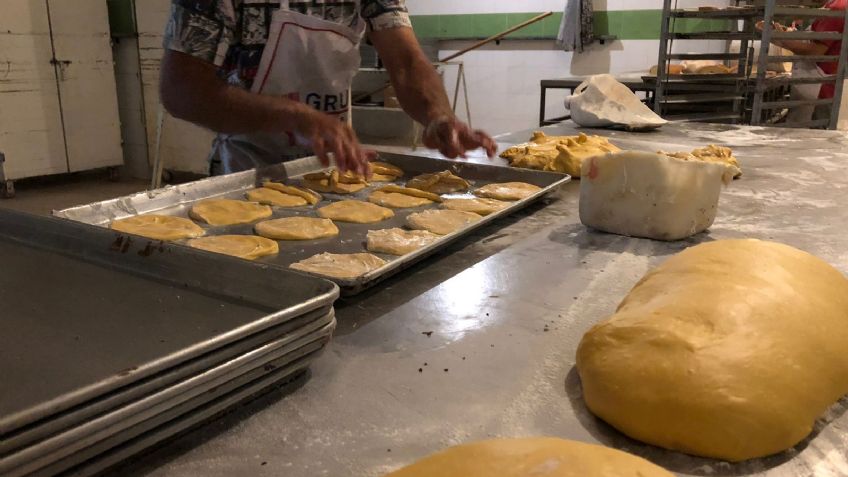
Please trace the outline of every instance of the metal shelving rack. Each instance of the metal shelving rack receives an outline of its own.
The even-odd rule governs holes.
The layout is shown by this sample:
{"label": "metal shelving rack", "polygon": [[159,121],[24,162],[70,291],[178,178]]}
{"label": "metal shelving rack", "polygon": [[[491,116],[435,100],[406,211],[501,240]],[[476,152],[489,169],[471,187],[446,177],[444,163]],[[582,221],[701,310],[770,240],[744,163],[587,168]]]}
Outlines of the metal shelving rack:
{"label": "metal shelving rack", "polygon": [[[670,120],[739,123],[745,120],[745,105],[752,60],[753,50],[750,46],[756,36],[754,16],[750,9],[702,11],[675,8],[677,0],[664,0],[654,106],[656,112]],[[699,75],[695,74],[675,75],[668,74],[668,68],[673,60],[718,60],[723,62],[734,61],[739,65],[736,73]],[[731,53],[727,51],[712,53],[676,53],[672,51],[675,40],[740,40],[739,53]],[[675,31],[678,19],[727,19],[728,29],[723,31],[709,31],[693,33]],[[676,114],[674,110],[683,108],[688,111]]]}
{"label": "metal shelving rack", "polygon": [[[811,127],[836,127],[846,68],[846,53],[848,49],[848,33],[799,31],[793,32],[777,32],[772,27],[772,20],[789,18],[848,17],[848,13],[807,7],[809,0],[736,0],[735,8],[703,11],[675,8],[676,0],[664,0],[654,111],[670,119],[718,122],[740,122],[754,124],[770,123],[777,117],[776,113],[792,107],[816,105],[832,105],[832,113],[830,119],[816,119],[802,123],[779,123],[774,126]],[[760,40],[762,45],[770,45],[771,39],[789,39],[812,40],[824,39],[843,40],[840,55],[805,56],[799,55],[770,56],[768,47],[761,47],[759,56],[754,58],[753,41]],[[823,61],[838,61],[837,74],[816,78],[792,78],[788,76],[768,77],[767,67],[770,62],[793,62],[802,60]],[[736,61],[739,67],[736,73],[724,75],[668,75],[667,69],[672,60],[705,60]],[[672,53],[673,40],[715,40],[740,41],[739,53]],[[833,99],[819,100],[790,100],[787,93],[792,84],[835,83],[836,94]],[[728,19],[728,30],[690,33],[675,32],[676,21],[683,18],[710,19]],[[669,112],[675,104],[684,104],[687,108],[696,109],[697,104],[708,104],[715,109],[710,112],[696,112],[675,116]],[[758,21],[764,21],[765,27],[761,33],[754,27]],[[756,74],[752,74],[755,63],[757,67]]]}
{"label": "metal shelving rack", "polygon": [[[836,129],[838,119],[846,68],[846,55],[848,55],[848,29],[841,32],[822,32],[800,31],[783,32],[774,30],[772,22],[779,19],[816,18],[841,18],[848,21],[848,10],[836,11],[818,8],[811,8],[797,5],[798,0],[768,0],[762,8],[764,25],[761,37],[762,45],[769,45],[772,39],[799,40],[841,40],[842,47],[838,55],[792,55],[770,56],[767,49],[763,48],[758,59],[757,81],[753,93],[753,103],[751,117],[751,124],[762,124],[776,110],[801,106],[831,105],[831,113],[829,118],[814,119],[800,123],[779,123],[773,125],[780,126]],[[773,61],[789,62],[804,61],[829,62],[837,61],[837,74],[825,75],[819,78],[766,78],[766,65]],[[835,83],[835,97],[828,99],[794,100],[783,98],[769,101],[766,97],[765,92],[768,86],[777,83],[785,84],[790,86],[794,84],[816,84]]]}

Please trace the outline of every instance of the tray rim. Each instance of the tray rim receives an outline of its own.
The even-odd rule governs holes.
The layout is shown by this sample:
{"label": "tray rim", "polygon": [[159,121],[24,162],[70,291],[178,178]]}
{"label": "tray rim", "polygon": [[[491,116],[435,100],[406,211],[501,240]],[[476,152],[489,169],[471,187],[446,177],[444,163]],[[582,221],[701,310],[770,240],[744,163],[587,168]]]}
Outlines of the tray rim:
{"label": "tray rim", "polygon": [[322,351],[330,341],[336,325],[334,312],[330,322],[304,335],[291,339],[281,338],[266,344],[148,396],[53,436],[0,458],[0,473],[13,475],[27,475],[67,458],[77,451],[99,443],[113,435],[116,427],[120,428],[118,432],[156,417],[174,407],[200,397],[208,391],[261,368],[275,359],[282,359],[318,342],[317,351]]}
{"label": "tray rim", "polygon": [[[379,268],[353,279],[335,278],[301,272],[276,264],[265,264],[270,267],[287,270],[302,276],[328,280],[338,285],[342,296],[355,295],[422,260],[453,243],[460,238],[530,205],[555,192],[561,187],[572,180],[571,175],[549,171],[542,171],[469,161],[460,161],[393,151],[381,151],[377,148],[381,158],[390,161],[392,157],[400,157],[440,164],[436,169],[455,169],[467,164],[487,170],[507,170],[519,176],[510,180],[520,180],[521,175],[550,178],[550,184],[531,196],[513,203],[508,207],[484,217],[480,220],[452,233],[441,237],[433,243],[408,254],[396,257]],[[103,227],[105,220],[113,220],[104,216],[93,217],[90,211],[95,208],[103,210],[120,210],[129,216],[151,213],[165,208],[189,204],[199,199],[183,199],[187,193],[182,189],[201,186],[205,182],[214,180],[222,185],[233,184],[231,191],[259,185],[265,180],[285,180],[299,177],[304,173],[327,169],[314,155],[260,169],[253,169],[224,176],[203,178],[192,182],[74,207],[53,212],[55,216],[74,221],[80,221],[91,226]],[[150,204],[172,196],[176,201],[157,209],[138,211],[133,203],[140,200],[142,204]],[[216,192],[205,197],[219,196],[223,192]],[[172,243],[176,246],[187,247],[180,243]],[[220,255],[219,259],[232,258]],[[123,218],[122,214],[114,218]]]}

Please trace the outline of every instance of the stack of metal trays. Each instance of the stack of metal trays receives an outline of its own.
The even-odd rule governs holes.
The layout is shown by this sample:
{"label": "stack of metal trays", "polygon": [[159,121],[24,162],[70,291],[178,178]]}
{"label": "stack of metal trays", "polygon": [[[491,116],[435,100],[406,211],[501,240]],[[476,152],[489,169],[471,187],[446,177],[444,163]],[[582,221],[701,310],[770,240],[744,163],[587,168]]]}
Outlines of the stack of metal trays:
{"label": "stack of metal trays", "polygon": [[16,476],[95,473],[223,410],[275,383],[286,383],[297,379],[327,344],[336,325],[332,306],[339,288],[331,282],[228,257],[211,260],[210,255],[187,248],[118,235],[111,231],[62,220],[0,210],[0,306],[0,384],[0,475]]}

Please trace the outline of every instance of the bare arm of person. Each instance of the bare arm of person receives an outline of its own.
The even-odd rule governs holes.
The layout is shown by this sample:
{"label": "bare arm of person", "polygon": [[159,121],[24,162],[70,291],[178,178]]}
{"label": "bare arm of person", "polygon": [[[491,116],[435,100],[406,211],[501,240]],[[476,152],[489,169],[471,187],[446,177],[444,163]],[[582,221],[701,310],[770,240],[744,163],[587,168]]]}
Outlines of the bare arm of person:
{"label": "bare arm of person", "polygon": [[[801,40],[785,40],[775,39],[770,42],[784,49],[790,50],[793,54],[806,56],[817,55],[824,55],[828,49],[826,45],[815,41]],[[775,31],[790,31],[793,29],[774,21],[773,26]],[[761,21],[755,25],[758,30],[762,31],[765,22]]]}
{"label": "bare arm of person", "polygon": [[482,147],[491,158],[496,150],[496,143],[483,131],[473,130],[455,116],[448,99],[441,78],[424,54],[411,28],[401,27],[369,32],[369,37],[386,67],[402,107],[412,118],[425,126],[424,139],[425,146],[436,149],[449,158],[465,157],[465,152]]}
{"label": "bare arm of person", "polygon": [[311,148],[325,165],[329,165],[329,153],[333,154],[339,168],[344,171],[349,170],[362,174],[368,174],[367,160],[355,134],[347,124],[335,118],[317,111],[303,103],[281,97],[256,94],[228,84],[218,76],[214,65],[181,52],[167,50],[162,62],[160,85],[161,101],[170,114],[220,133],[230,134],[264,132],[271,133],[293,133],[301,145]]}

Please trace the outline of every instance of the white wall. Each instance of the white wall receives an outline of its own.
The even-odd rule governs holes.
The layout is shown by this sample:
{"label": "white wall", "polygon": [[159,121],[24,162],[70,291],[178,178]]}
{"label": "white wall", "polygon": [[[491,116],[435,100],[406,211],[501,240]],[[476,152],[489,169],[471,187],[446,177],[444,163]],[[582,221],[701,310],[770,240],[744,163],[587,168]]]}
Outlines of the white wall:
{"label": "white wall", "polygon": [[[510,13],[556,11],[563,11],[567,0],[412,0],[406,0],[410,14],[417,15],[450,14],[479,13]],[[662,9],[663,0],[593,0],[595,10],[623,10]],[[728,0],[678,0],[677,4],[679,8],[689,8],[701,6],[728,6]]]}
{"label": "white wall", "polygon": [[[538,126],[540,94],[539,80],[606,73],[644,73],[657,62],[659,40],[622,40],[601,45],[597,42],[580,54],[562,51],[550,40],[519,41],[507,40],[468,53],[459,58],[465,65],[473,126],[487,130],[491,135]],[[562,9],[566,0],[485,1],[477,0],[407,0],[411,14],[423,15],[444,14],[528,12]],[[662,0],[594,0],[595,11],[612,10],[657,9],[662,7]],[[724,51],[724,41],[677,41],[673,49],[677,52],[693,52]],[[547,118],[561,116],[567,113],[563,105],[566,93],[561,90],[547,90]],[[440,57],[444,57],[473,44],[469,41],[447,41],[441,43]],[[681,0],[678,4],[681,8],[710,4],[719,6],[728,4],[727,0]],[[447,68],[445,77],[448,93],[452,97],[456,68]],[[464,117],[463,96],[460,92],[459,116]]]}

